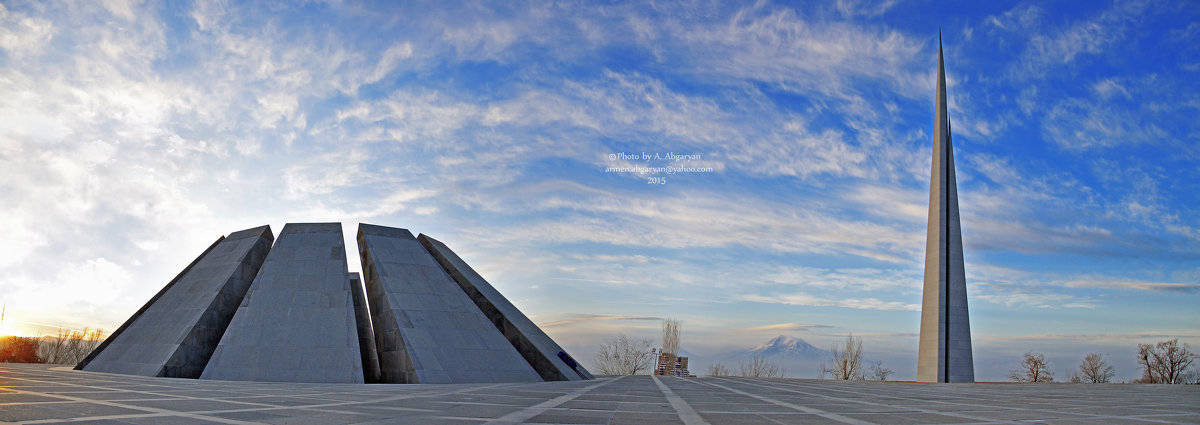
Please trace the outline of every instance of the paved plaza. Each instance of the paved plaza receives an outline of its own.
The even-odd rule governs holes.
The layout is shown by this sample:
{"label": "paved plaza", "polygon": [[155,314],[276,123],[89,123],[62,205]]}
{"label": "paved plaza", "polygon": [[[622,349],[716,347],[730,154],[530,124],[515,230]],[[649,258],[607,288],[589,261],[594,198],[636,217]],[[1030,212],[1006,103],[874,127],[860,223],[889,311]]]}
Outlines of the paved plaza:
{"label": "paved plaza", "polygon": [[838,423],[864,424],[1033,423],[1131,423],[1200,424],[1200,386],[1048,384],[933,384],[727,378],[656,378],[649,376],[605,377],[590,381],[498,384],[396,385],[262,383],[143,377],[79,371],[54,366],[0,363],[0,421],[22,423],[103,423],[126,424],[288,423],[305,424],[346,423],[438,423],[723,424],[795,424]]}

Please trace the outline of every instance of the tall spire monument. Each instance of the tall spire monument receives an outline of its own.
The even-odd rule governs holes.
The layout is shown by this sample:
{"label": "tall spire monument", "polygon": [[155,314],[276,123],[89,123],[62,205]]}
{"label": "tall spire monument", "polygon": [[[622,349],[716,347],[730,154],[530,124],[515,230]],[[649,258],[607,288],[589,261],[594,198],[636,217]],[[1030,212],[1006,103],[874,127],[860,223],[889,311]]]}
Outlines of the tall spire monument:
{"label": "tall spire monument", "polygon": [[920,339],[919,344],[917,380],[921,382],[974,382],[973,362],[966,290],[963,250],[950,125],[947,113],[946,84],[940,32],[939,49],[931,178]]}

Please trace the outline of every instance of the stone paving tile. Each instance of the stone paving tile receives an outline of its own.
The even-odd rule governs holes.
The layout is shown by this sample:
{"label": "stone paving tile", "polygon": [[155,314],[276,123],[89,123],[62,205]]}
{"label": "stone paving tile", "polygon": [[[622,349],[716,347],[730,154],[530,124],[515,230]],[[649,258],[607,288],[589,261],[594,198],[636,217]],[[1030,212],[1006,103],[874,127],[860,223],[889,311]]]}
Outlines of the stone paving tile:
{"label": "stone paving tile", "polygon": [[1161,424],[1162,422],[1155,420],[1143,420],[1127,418],[1122,418],[1118,419],[1062,419],[1039,421],[1035,423],[1051,425],[1084,425],[1107,424],[1147,424],[1154,423]]}
{"label": "stone paving tile", "polygon": [[120,422],[130,424],[153,425],[161,425],[168,422],[172,425],[208,425],[222,423],[215,421],[189,417],[171,416],[169,417],[151,417],[129,418],[121,419]]}
{"label": "stone paving tile", "polygon": [[17,422],[44,419],[57,419],[77,417],[78,415],[71,413],[37,405],[7,405],[0,409],[0,421],[9,422]]}
{"label": "stone paving tile", "polygon": [[138,424],[201,424],[224,420],[244,423],[313,424],[340,423],[435,423],[476,424],[500,418],[536,423],[673,424],[681,423],[746,424],[876,423],[897,424],[920,423],[1143,423],[1200,424],[1200,386],[1028,384],[1024,385],[879,383],[733,378],[694,378],[610,377],[587,382],[465,385],[343,385],[204,381],[139,377],[74,371],[42,365],[0,365],[0,421],[47,423],[52,422]]}
{"label": "stone paving tile", "polygon": [[741,425],[742,424],[751,425],[776,423],[783,424],[842,424],[842,423],[815,415],[801,414],[756,414],[734,413],[702,413],[702,417],[710,423]]}
{"label": "stone paving tile", "polygon": [[443,406],[439,411],[446,415],[467,418],[497,418],[517,410],[511,406],[476,404],[466,404],[456,403]]}
{"label": "stone paving tile", "polygon": [[[85,420],[81,421],[59,422],[50,422],[54,424],[74,424],[97,425],[127,425],[131,423],[123,420],[109,419],[101,419],[97,420]],[[215,422],[202,421],[204,422],[195,422],[198,423],[211,424]],[[160,424],[162,419],[158,418]]]}
{"label": "stone paving tile", "polygon": [[1200,424],[1200,414],[1186,414],[1182,415],[1171,415],[1151,416],[1147,416],[1148,419],[1171,421],[1174,422],[1188,424]]}
{"label": "stone paving tile", "polygon": [[[449,425],[476,424],[486,423],[486,420],[469,418],[447,417],[421,417],[419,418],[390,418],[377,421],[367,422],[362,422],[362,424],[405,424],[440,425],[444,424]],[[332,422],[336,424],[341,422]]]}
{"label": "stone paving tile", "polygon": [[44,396],[40,395],[11,392],[6,391],[4,392],[0,392],[0,405],[12,403],[51,402],[62,401],[62,398]]}
{"label": "stone paving tile", "polygon": [[816,415],[808,414],[761,414],[759,416],[769,421],[782,424],[797,425],[824,424],[839,424],[843,423]]}
{"label": "stone paving tile", "polygon": [[971,415],[986,418],[997,420],[1020,421],[1035,420],[1058,419],[1066,419],[1088,417],[1084,415],[1059,411],[1040,411],[1026,410],[1004,409],[1006,410],[986,411],[978,411],[970,412]]}
{"label": "stone paving tile", "polygon": [[260,411],[239,411],[237,412],[224,412],[207,414],[206,416],[211,416],[242,421],[257,422],[262,422],[277,419],[294,417],[299,415],[291,415]]}
{"label": "stone paving tile", "polygon": [[674,413],[645,413],[637,412],[619,411],[614,413],[610,423],[616,425],[623,424],[636,425],[640,424],[653,425],[661,424],[665,425],[670,424],[685,424]]}
{"label": "stone paving tile", "polygon": [[439,412],[433,409],[420,409],[396,407],[390,407],[375,405],[365,405],[363,406],[355,406],[350,409],[353,413],[365,415],[372,417],[383,417],[406,416],[419,415],[428,416]]}
{"label": "stone paving tile", "polygon": [[897,425],[918,424],[950,424],[973,423],[979,422],[977,420],[945,415],[915,412],[914,413],[898,414],[891,413],[859,414],[852,413],[841,415],[851,418],[868,422],[880,424],[893,424]]}
{"label": "stone paving tile", "polygon": [[559,405],[559,407],[569,409],[596,410],[617,410],[621,403],[615,402],[583,401],[585,400],[571,400]]}
{"label": "stone paving tile", "polygon": [[618,404],[615,410],[624,412],[643,413],[674,413],[674,410],[666,400],[656,403],[636,403],[630,402]]}
{"label": "stone paving tile", "polygon": [[183,412],[211,411],[222,410],[233,410],[260,407],[264,406],[259,406],[241,403],[235,403],[201,399],[172,399],[168,400],[130,400],[120,402],[124,405]]}
{"label": "stone paving tile", "polygon": [[613,418],[615,412],[607,411],[569,410],[552,410],[535,416],[525,423],[536,424],[608,424]]}
{"label": "stone paving tile", "polygon": [[44,419],[57,419],[136,414],[146,413],[141,410],[84,402],[70,402],[66,403],[35,404],[12,406],[6,406],[0,410],[0,420],[7,421],[24,421]]}

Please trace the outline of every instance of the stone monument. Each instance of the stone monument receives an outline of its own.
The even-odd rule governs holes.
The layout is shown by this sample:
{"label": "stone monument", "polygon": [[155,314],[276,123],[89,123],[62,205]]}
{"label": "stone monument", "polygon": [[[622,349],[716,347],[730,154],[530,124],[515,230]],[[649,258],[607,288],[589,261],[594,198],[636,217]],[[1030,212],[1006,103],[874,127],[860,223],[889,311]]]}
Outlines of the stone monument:
{"label": "stone monument", "polygon": [[337,383],[364,383],[365,379],[358,327],[370,325],[356,319],[352,280],[347,268],[346,252],[340,223],[288,223],[283,229],[204,370],[201,379]]}
{"label": "stone monument", "polygon": [[360,223],[358,238],[368,302],[372,316],[381,372],[381,382],[392,383],[524,382],[541,381],[540,376],[495,327],[460,287],[408,230]]}
{"label": "stone monument", "polygon": [[523,382],[592,379],[592,375],[443,243],[423,235],[418,239],[405,229],[362,224],[357,235],[364,273],[348,272],[341,223],[288,223],[275,241],[268,226],[239,231],[217,240],[80,363],[75,369],[138,375],[223,380],[339,383],[468,383]]}
{"label": "stone monument", "polygon": [[163,377],[194,378],[199,377],[268,253],[274,239],[268,225],[233,233],[216,241],[74,368],[80,370]]}
{"label": "stone monument", "polygon": [[922,308],[918,360],[917,380],[921,382],[974,382],[973,361],[966,290],[964,262],[950,123],[947,112],[946,85],[941,40],[939,33],[939,56],[935,105],[935,125],[933,133],[933,149]]}

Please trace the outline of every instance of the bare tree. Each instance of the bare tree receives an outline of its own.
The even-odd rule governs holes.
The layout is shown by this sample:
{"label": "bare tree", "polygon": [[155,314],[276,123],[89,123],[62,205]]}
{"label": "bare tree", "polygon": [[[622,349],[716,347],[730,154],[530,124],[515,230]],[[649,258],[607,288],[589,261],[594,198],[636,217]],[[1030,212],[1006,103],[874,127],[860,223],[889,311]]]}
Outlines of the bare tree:
{"label": "bare tree", "polygon": [[740,376],[746,377],[765,378],[783,378],[786,374],[786,370],[782,368],[776,363],[762,357],[761,355],[755,354],[749,362],[741,362],[739,367],[740,371]]}
{"label": "bare tree", "polygon": [[617,336],[601,344],[601,350],[595,357],[597,368],[601,374],[610,375],[631,375],[648,370],[651,365],[652,340],[648,339],[632,340],[622,333]]}
{"label": "bare tree", "polygon": [[840,349],[837,345],[831,346],[831,359],[830,364],[822,364],[819,370],[823,378],[827,374],[836,380],[864,380],[864,371],[862,363],[862,345],[861,338],[855,338],[852,333],[848,335],[846,340]]}
{"label": "bare tree", "polygon": [[1016,382],[1053,382],[1053,374],[1050,370],[1042,353],[1028,352],[1024,354],[1023,359],[1018,368],[1010,372],[1009,379]]}
{"label": "bare tree", "polygon": [[103,331],[99,329],[93,330],[86,328],[82,330],[71,330],[59,328],[57,336],[48,336],[41,338],[38,351],[39,355],[45,363],[62,364],[76,364],[94,350],[103,340]]}
{"label": "bare tree", "polygon": [[729,376],[730,372],[728,368],[721,363],[717,363],[713,364],[708,367],[708,375],[713,376]]}
{"label": "bare tree", "polygon": [[662,336],[662,352],[668,356],[667,360],[669,364],[674,364],[675,360],[679,353],[680,341],[680,321],[673,318],[667,318],[663,321]]}
{"label": "bare tree", "polygon": [[878,361],[870,367],[871,375],[871,379],[878,381],[886,381],[889,376],[895,372],[888,368],[883,367],[882,361]]}
{"label": "bare tree", "polygon": [[1187,343],[1180,344],[1177,338],[1160,342],[1154,345],[1148,344],[1139,344],[1137,359],[1143,370],[1143,376],[1138,382],[1147,383],[1178,384],[1188,382],[1188,369],[1197,357],[1197,354],[1191,352]]}
{"label": "bare tree", "polygon": [[42,337],[39,346],[38,352],[40,357],[47,363],[60,363],[59,359],[64,357],[67,340],[69,333],[65,329],[59,328],[57,337],[51,336]]}
{"label": "bare tree", "polygon": [[1108,383],[1115,374],[1115,369],[1105,361],[1100,353],[1089,353],[1080,364],[1076,373],[1072,377],[1072,382]]}

